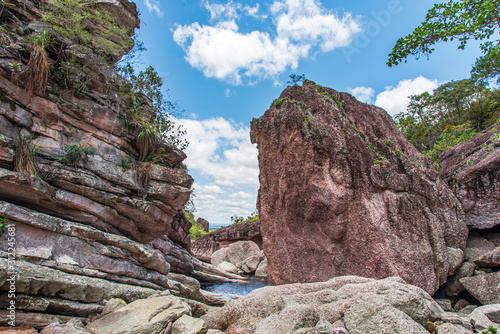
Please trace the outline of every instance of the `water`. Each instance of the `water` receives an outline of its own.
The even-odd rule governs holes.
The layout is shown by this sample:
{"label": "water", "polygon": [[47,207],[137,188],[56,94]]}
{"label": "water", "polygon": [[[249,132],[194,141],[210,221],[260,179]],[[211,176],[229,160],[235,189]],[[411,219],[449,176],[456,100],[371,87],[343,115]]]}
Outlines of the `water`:
{"label": "water", "polygon": [[242,283],[202,283],[202,289],[214,293],[222,295],[224,297],[232,299],[236,299],[236,296],[241,296],[248,295],[252,291],[256,289],[264,287],[269,285],[267,279],[251,278],[248,282]]}
{"label": "water", "polygon": [[214,230],[214,231],[226,226],[231,225],[229,224],[224,224],[210,223],[209,228],[211,229],[209,230]]}

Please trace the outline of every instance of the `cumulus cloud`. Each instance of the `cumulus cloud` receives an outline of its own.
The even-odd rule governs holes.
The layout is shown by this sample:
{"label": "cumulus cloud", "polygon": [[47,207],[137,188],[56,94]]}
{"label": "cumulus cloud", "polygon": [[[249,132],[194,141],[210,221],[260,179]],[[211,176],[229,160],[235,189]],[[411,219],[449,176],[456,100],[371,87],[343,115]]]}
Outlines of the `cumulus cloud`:
{"label": "cumulus cloud", "polygon": [[306,58],[314,53],[318,47],[324,52],[331,51],[336,48],[348,45],[356,34],[362,31],[360,23],[348,13],[341,17],[337,14],[332,13],[323,8],[318,0],[287,0],[275,1],[270,8],[271,18],[275,28],[272,35],[268,32],[256,30],[248,33],[241,33],[236,21],[239,17],[238,10],[249,15],[257,15],[260,8],[237,5],[231,2],[225,5],[211,4],[207,1],[203,2],[209,11],[212,19],[215,23],[211,25],[201,25],[197,22],[189,25],[178,25],[174,31],[174,41],[183,48],[186,54],[185,58],[193,67],[203,72],[206,77],[215,78],[227,81],[233,84],[242,84],[244,76],[250,81],[254,78],[267,78],[274,77],[288,68],[295,69],[298,65],[299,60]]}
{"label": "cumulus cloud", "polygon": [[186,161],[189,170],[198,172],[206,180],[202,181],[197,180],[193,186],[196,196],[194,200],[198,214],[209,221],[219,223],[228,223],[232,214],[246,216],[255,210],[257,191],[259,186],[258,173],[257,149],[249,140],[249,128],[220,117],[203,120],[184,119],[176,120],[187,132],[186,139],[191,143],[185,151],[188,157]]}
{"label": "cumulus cloud", "polygon": [[238,185],[244,185],[258,187],[258,173],[257,150],[255,146],[250,143],[249,136],[249,128],[235,123],[220,117],[203,120],[198,120],[182,119],[177,121],[187,132],[186,139],[191,143],[185,151],[188,157],[186,161],[188,168],[198,170],[202,175],[213,178],[214,184],[232,187]]}
{"label": "cumulus cloud", "polygon": [[241,4],[235,4],[231,1],[225,4],[221,4],[211,3],[207,0],[202,1],[202,5],[205,9],[209,11],[210,15],[210,21],[223,20],[229,20],[234,19],[239,17],[238,13],[241,9]]}
{"label": "cumulus cloud", "polygon": [[360,101],[366,103],[372,103],[372,99],[375,94],[375,90],[373,88],[369,87],[359,86],[361,87],[352,88],[348,88],[348,92],[358,99]]}
{"label": "cumulus cloud", "polygon": [[144,3],[150,13],[154,12],[160,17],[164,15],[162,11],[160,9],[160,2],[156,0],[144,0]]}
{"label": "cumulus cloud", "polygon": [[374,104],[384,109],[392,116],[396,115],[397,113],[406,111],[410,100],[409,96],[415,94],[419,94],[436,89],[440,83],[438,80],[434,79],[435,80],[428,79],[422,76],[420,76],[414,79],[404,80],[399,82],[397,86],[389,86],[385,87],[385,91],[378,94]]}

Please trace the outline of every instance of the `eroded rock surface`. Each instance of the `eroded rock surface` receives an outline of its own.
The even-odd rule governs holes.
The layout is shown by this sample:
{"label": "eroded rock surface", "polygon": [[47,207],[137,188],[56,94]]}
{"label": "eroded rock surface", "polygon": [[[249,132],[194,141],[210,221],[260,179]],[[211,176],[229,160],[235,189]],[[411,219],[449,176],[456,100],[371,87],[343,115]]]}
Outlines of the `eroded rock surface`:
{"label": "eroded rock surface", "polygon": [[268,259],[270,280],[274,284],[321,281],[343,275],[355,275],[377,278],[398,276],[432,294],[461,263],[448,257],[457,254],[455,250],[464,248],[468,232],[460,204],[445,183],[439,179],[431,161],[405,140],[388,114],[379,108],[356,101],[351,95],[315,85],[307,80],[302,87],[296,85],[285,90],[278,101],[260,118],[252,121],[251,140],[259,145],[260,185],[258,204],[264,250]]}
{"label": "eroded rock surface", "polygon": [[260,230],[260,220],[255,220],[257,221],[239,223],[223,227],[198,239],[192,243],[191,251],[194,256],[203,261],[211,263],[212,254],[222,248],[226,247],[235,242],[248,240],[256,243],[260,247],[262,247],[262,238]]}
{"label": "eroded rock surface", "polygon": [[441,168],[440,172],[441,176],[448,184],[462,204],[466,217],[466,222],[469,227],[480,229],[488,229],[500,224],[500,173],[500,140],[495,137],[500,129],[499,122],[468,141],[445,152],[440,156],[439,161]]}
{"label": "eroded rock surface", "polygon": [[[202,317],[209,328],[218,329],[227,334],[246,333],[300,333],[296,330],[304,329],[301,333],[313,332],[316,326],[321,327],[340,323],[350,333],[410,333],[403,328],[415,329],[414,333],[426,333],[424,326],[428,321],[440,319],[440,309],[437,303],[424,291],[414,286],[406,284],[399,278],[389,278],[379,281],[366,278],[349,276],[336,278],[321,283],[294,284],[263,288],[253,291],[249,295],[228,303],[223,308],[212,311]],[[373,321],[366,321],[367,317]]]}

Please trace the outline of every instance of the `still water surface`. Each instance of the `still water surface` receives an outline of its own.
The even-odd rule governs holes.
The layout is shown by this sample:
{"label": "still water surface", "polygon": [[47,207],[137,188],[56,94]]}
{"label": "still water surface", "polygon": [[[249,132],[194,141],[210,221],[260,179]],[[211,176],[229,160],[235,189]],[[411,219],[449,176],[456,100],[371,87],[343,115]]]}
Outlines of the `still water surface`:
{"label": "still water surface", "polygon": [[213,293],[219,294],[227,298],[236,299],[236,296],[243,296],[248,294],[252,291],[256,289],[264,287],[269,285],[267,279],[251,278],[248,282],[242,283],[202,283],[202,289],[209,291]]}

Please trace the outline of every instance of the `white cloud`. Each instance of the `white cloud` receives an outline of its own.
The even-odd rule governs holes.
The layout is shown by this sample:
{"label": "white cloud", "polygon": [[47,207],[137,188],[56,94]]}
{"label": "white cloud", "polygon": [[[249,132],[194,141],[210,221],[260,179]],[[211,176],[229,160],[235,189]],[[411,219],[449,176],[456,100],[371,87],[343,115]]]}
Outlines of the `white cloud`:
{"label": "white cloud", "polygon": [[[286,0],[281,2],[276,0],[271,6],[272,21],[275,26],[274,37],[268,32],[254,30],[248,33],[241,33],[235,19],[239,17],[236,10],[242,7],[229,2],[225,5],[211,4],[205,1],[205,7],[210,11],[212,20],[219,20],[212,25],[201,25],[197,22],[190,25],[178,25],[174,32],[174,40],[186,53],[185,59],[194,67],[203,72],[206,77],[224,80],[234,84],[242,84],[244,76],[249,82],[254,78],[267,78],[274,77],[288,68],[295,69],[298,65],[299,60],[312,55],[318,47],[325,53],[336,48],[348,45],[356,34],[362,31],[360,23],[349,13],[341,17],[324,9],[318,0]],[[260,8],[245,6],[243,10],[250,15],[256,14]]]}
{"label": "white cloud", "polygon": [[242,9],[240,4],[235,4],[231,1],[224,5],[220,4],[211,3],[207,0],[202,1],[202,6],[210,12],[210,21],[223,20],[229,20],[239,18],[238,11]]}
{"label": "white cloud", "polygon": [[214,184],[231,186],[240,185],[247,185],[258,186],[258,181],[257,177],[258,173],[257,150],[255,146],[250,143],[249,136],[249,128],[219,117],[205,120],[179,119],[178,122],[187,133],[186,138],[190,143],[189,147],[185,151],[188,157],[186,161],[188,168],[197,170],[203,175],[213,177]]}
{"label": "white cloud", "polygon": [[191,143],[185,151],[188,157],[186,161],[189,170],[198,172],[203,177],[193,185],[195,196],[194,200],[197,210],[197,214],[211,222],[218,223],[229,223],[231,215],[247,216],[255,210],[257,193],[259,185],[258,174],[259,172],[256,147],[250,143],[249,136],[250,128],[219,117],[204,120],[180,119],[176,121],[187,131],[186,139]]}
{"label": "white cloud", "polygon": [[195,183],[194,183],[192,187],[196,192],[198,194],[223,194],[224,192],[219,186],[215,185],[202,185]]}
{"label": "white cloud", "polygon": [[348,92],[358,99],[360,101],[366,103],[372,103],[372,99],[375,94],[375,90],[373,88],[369,87],[359,86],[361,87],[352,88],[348,88]]}
{"label": "white cloud", "polygon": [[157,0],[144,0],[144,3],[150,13],[154,12],[160,17],[164,15],[159,6],[160,6],[160,2]]}
{"label": "white cloud", "polygon": [[400,81],[396,87],[390,86],[385,87],[385,91],[378,94],[374,104],[384,109],[392,116],[396,115],[397,113],[406,111],[410,100],[409,96],[415,94],[419,94],[436,89],[440,83],[438,80],[434,79],[435,80],[428,79],[422,76],[420,76],[414,79],[404,80]]}

